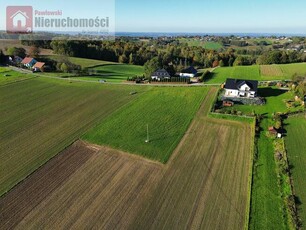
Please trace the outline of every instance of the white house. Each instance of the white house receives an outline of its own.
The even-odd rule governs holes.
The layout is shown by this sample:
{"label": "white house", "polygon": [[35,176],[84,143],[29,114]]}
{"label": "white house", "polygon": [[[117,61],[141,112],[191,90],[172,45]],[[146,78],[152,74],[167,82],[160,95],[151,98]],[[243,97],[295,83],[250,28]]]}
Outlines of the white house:
{"label": "white house", "polygon": [[156,71],[151,75],[151,79],[154,80],[161,81],[163,79],[170,79],[171,77],[169,73],[164,69],[160,69]]}
{"label": "white house", "polygon": [[228,79],[227,80],[224,88],[225,90],[225,97],[230,97],[249,98],[253,98],[257,97],[258,85],[258,81],[248,80]]}
{"label": "white house", "polygon": [[191,67],[188,68],[181,71],[180,75],[179,73],[180,77],[192,78],[196,77],[196,76],[198,72],[195,68],[191,66]]}
{"label": "white house", "polygon": [[26,13],[27,12],[23,12],[19,10],[20,11],[18,11],[10,17],[13,21],[13,26],[18,28],[22,27],[26,27],[27,21],[29,18]]}

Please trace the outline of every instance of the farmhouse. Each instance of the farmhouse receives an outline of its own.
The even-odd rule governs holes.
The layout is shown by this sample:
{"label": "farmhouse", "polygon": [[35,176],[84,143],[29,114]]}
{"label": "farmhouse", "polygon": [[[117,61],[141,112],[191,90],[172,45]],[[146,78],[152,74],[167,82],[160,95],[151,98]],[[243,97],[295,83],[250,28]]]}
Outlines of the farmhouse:
{"label": "farmhouse", "polygon": [[45,64],[44,62],[36,62],[34,66],[33,67],[33,71],[38,72],[43,72]]}
{"label": "farmhouse", "polygon": [[258,86],[258,81],[246,80],[231,79],[227,79],[224,89],[225,89],[225,97],[230,97],[249,98],[254,98],[257,96]]}
{"label": "farmhouse", "polygon": [[183,71],[179,74],[180,76],[181,77],[185,77],[192,78],[196,77],[196,76],[198,72],[193,66],[190,66],[189,68],[182,70]]}
{"label": "farmhouse", "polygon": [[151,75],[151,79],[154,80],[162,81],[160,80],[164,79],[170,79],[171,77],[169,73],[164,69],[160,69],[158,70]]}
{"label": "farmhouse", "polygon": [[32,68],[37,62],[34,58],[27,57],[23,59],[21,63],[26,67],[28,68]]}

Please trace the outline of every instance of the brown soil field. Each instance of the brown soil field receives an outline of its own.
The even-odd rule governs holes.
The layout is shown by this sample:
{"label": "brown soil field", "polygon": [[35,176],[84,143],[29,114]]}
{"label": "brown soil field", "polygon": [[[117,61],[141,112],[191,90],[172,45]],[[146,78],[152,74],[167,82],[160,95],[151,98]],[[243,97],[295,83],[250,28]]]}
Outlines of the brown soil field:
{"label": "brown soil field", "polygon": [[249,124],[232,121],[217,120],[207,117],[208,112],[216,94],[216,89],[212,89],[208,95],[186,134],[166,165],[150,161],[111,149],[78,142],[57,156],[17,186],[5,196],[0,199],[0,215],[1,229],[48,229],[52,228],[61,229],[155,229],[244,229],[247,219],[249,179],[252,155],[252,130]]}
{"label": "brown soil field", "polygon": [[55,228],[58,229],[81,228],[85,226],[98,227],[106,229],[125,228],[137,214],[137,211],[144,200],[160,179],[162,176],[162,166],[158,163],[151,162],[134,157],[112,150],[104,148],[99,149],[90,147],[81,142],[78,142],[60,154],[34,173],[27,179],[14,188],[10,193],[0,199],[0,220],[1,224],[0,229],[47,229]]}

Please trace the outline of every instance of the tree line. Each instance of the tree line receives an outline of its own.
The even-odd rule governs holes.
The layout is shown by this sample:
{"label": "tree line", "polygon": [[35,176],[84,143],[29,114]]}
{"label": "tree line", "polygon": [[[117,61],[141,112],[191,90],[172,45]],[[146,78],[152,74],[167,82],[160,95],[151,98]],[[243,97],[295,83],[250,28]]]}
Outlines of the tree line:
{"label": "tree line", "polygon": [[[245,65],[262,64],[280,64],[300,62],[306,61],[306,54],[296,51],[289,51],[269,50],[265,51],[259,48],[255,50],[241,49],[236,50],[231,48],[221,51],[208,50],[202,47],[193,47],[186,44],[180,43],[176,40],[165,41],[159,40],[151,40],[146,42],[118,39],[114,41],[81,41],[55,40],[49,43],[55,53],[70,56],[95,59],[123,63],[128,64],[143,65],[156,56],[162,65],[172,64],[176,70],[192,65],[201,68],[208,68],[213,66],[216,61],[223,66]],[[245,44],[239,44],[242,46]]]}

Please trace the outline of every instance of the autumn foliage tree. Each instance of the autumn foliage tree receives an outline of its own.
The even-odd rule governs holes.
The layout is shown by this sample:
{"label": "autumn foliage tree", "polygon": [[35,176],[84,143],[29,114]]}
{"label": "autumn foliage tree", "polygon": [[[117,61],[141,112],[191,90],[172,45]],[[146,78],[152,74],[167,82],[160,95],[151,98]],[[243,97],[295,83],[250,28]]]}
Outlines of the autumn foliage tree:
{"label": "autumn foliage tree", "polygon": [[30,57],[36,58],[39,57],[40,53],[41,52],[39,47],[35,46],[31,46],[29,50],[29,53],[28,53]]}

